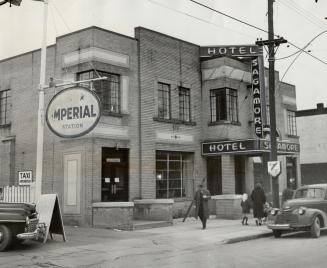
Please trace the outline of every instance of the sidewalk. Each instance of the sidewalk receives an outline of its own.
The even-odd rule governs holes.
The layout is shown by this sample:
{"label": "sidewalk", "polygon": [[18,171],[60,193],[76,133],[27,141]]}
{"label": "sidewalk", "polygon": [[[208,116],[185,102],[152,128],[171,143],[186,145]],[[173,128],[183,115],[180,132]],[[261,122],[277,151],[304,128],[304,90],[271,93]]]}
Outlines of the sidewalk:
{"label": "sidewalk", "polygon": [[181,218],[173,220],[173,225],[171,226],[130,231],[101,229],[95,228],[84,228],[68,226],[65,226],[65,230],[68,241],[75,242],[79,244],[98,241],[99,238],[110,238],[112,244],[115,240],[136,239],[145,240],[150,239],[156,239],[157,242],[163,244],[170,244],[173,239],[174,242],[174,246],[186,244],[193,240],[201,244],[202,242],[206,243],[210,242],[217,243],[234,243],[271,236],[272,232],[268,229],[266,225],[256,226],[254,219],[250,218],[247,226],[241,224],[241,220],[236,220],[216,219],[215,217],[211,217],[207,223],[207,229],[202,230],[202,226],[201,221],[189,216],[184,223]]}

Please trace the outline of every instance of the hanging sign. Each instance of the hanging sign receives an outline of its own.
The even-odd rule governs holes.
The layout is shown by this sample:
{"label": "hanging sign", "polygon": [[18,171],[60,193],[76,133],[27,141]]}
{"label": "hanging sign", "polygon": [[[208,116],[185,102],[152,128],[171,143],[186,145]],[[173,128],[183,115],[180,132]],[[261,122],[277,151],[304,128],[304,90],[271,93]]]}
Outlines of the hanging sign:
{"label": "hanging sign", "polygon": [[100,118],[101,113],[100,102],[95,93],[84,87],[72,87],[63,90],[56,94],[51,100],[47,108],[46,115],[46,121],[51,131],[61,137],[68,138],[79,137],[84,135],[91,131],[97,124]]}
{"label": "hanging sign", "polygon": [[238,56],[242,57],[251,56],[262,56],[263,54],[263,48],[259,46],[255,45],[230,45],[228,46],[212,46],[200,47],[200,57],[224,56]]}
{"label": "hanging sign", "polygon": [[258,138],[262,138],[263,137],[262,124],[262,115],[261,96],[260,79],[259,75],[260,73],[259,62],[258,57],[253,57],[251,61],[252,73],[252,81],[253,101],[254,122],[254,126],[255,134]]}
{"label": "hanging sign", "polygon": [[279,161],[268,161],[267,164],[268,173],[273,177],[276,177],[280,175],[281,171],[281,162]]}

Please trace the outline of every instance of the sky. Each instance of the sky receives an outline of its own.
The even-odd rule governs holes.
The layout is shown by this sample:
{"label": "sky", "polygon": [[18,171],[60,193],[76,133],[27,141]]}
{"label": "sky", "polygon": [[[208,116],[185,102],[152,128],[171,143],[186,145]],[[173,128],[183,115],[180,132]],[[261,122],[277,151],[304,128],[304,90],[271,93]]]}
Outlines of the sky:
{"label": "sky", "polygon": [[[203,46],[214,45],[233,45],[254,44],[257,38],[267,39],[267,33],[250,27],[199,5],[189,0],[49,0],[47,45],[56,43],[56,37],[94,25],[129,36],[134,37],[134,28],[141,26]],[[285,59],[281,59],[299,51],[291,45],[283,44],[278,48],[276,55],[276,68],[284,82],[294,84],[296,88],[298,110],[315,108],[317,103],[323,103],[327,106],[327,55],[327,26],[327,1],[319,0],[316,4],[315,0],[274,0],[274,32],[302,49],[305,45],[307,53],[299,53]],[[41,1],[22,0],[21,5],[11,7],[7,4],[0,6],[0,60],[37,49],[41,47],[44,5]],[[262,29],[268,30],[267,0],[195,0],[198,2]],[[266,59],[266,68],[268,63]]]}

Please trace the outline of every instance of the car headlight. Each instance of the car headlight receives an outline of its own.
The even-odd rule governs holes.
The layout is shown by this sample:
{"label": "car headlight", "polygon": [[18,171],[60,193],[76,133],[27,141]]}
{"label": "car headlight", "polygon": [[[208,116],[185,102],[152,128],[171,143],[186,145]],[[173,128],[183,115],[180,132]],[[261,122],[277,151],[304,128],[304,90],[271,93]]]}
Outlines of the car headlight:
{"label": "car headlight", "polygon": [[27,227],[30,223],[30,220],[28,216],[27,216],[25,220],[26,224]]}
{"label": "car headlight", "polygon": [[303,215],[305,212],[305,208],[304,207],[300,207],[298,210],[298,214],[301,215]]}

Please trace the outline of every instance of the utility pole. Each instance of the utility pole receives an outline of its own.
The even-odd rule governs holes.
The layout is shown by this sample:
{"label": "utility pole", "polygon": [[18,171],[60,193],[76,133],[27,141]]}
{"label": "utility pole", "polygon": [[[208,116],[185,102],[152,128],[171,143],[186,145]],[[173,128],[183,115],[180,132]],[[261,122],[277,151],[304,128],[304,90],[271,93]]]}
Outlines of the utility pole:
{"label": "utility pole", "polygon": [[45,84],[46,62],[46,51],[47,29],[48,7],[48,0],[43,0],[44,4],[43,25],[43,34],[41,52],[40,78],[39,89],[39,104],[38,108],[37,141],[36,169],[35,186],[35,198],[37,201],[42,192],[43,163],[43,151],[44,129],[44,90]]}
{"label": "utility pole", "polygon": [[[270,144],[271,148],[270,155],[270,161],[277,161],[277,152],[276,129],[276,122],[275,99],[275,47],[281,45],[279,44],[288,42],[282,38],[274,39],[273,11],[273,4],[274,0],[268,0],[268,40],[263,41],[261,40],[256,42],[256,44],[261,46],[266,45],[268,46],[268,51],[269,55],[268,59],[269,63],[269,88],[270,128]],[[278,176],[272,178],[272,187],[273,207],[279,207],[279,187]]]}

